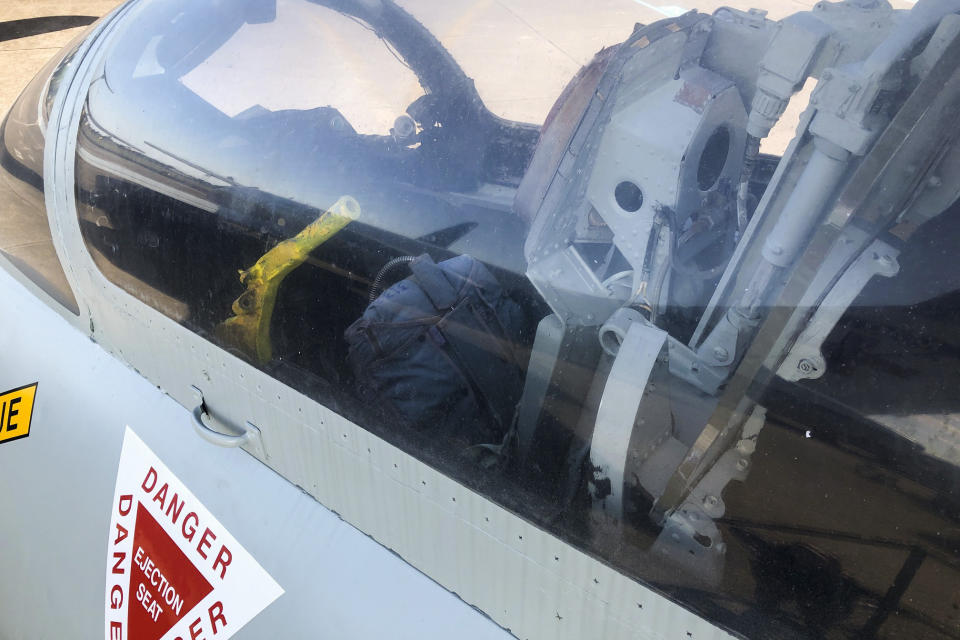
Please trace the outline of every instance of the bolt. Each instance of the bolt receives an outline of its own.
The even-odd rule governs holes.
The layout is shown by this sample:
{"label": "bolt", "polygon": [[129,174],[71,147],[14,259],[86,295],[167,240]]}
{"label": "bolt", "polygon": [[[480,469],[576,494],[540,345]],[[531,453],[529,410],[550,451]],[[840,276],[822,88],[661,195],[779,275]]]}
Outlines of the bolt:
{"label": "bolt", "polygon": [[721,361],[726,360],[729,355],[728,351],[722,347],[718,346],[713,349],[712,353],[716,360]]}
{"label": "bolt", "polygon": [[719,504],[719,500],[716,496],[708,495],[703,499],[703,503],[706,507],[710,508],[714,508]]}
{"label": "bolt", "polygon": [[748,459],[742,458],[737,460],[736,466],[739,471],[744,471],[748,468],[749,464]]}
{"label": "bolt", "polygon": [[778,256],[783,254],[784,250],[782,246],[777,245],[770,248],[770,253],[773,255]]}
{"label": "bolt", "polygon": [[798,362],[797,367],[800,372],[807,374],[815,372],[817,369],[816,365],[809,359],[803,358]]}

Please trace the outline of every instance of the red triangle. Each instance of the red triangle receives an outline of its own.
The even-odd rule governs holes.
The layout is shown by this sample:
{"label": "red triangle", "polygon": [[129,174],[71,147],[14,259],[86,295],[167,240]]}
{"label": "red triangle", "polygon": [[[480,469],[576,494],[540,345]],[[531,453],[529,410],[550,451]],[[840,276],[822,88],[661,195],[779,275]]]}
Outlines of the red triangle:
{"label": "red triangle", "polygon": [[213,589],[210,584],[189,560],[143,505],[138,502],[132,552],[133,558],[129,590],[128,619],[129,637],[139,640],[158,640]]}

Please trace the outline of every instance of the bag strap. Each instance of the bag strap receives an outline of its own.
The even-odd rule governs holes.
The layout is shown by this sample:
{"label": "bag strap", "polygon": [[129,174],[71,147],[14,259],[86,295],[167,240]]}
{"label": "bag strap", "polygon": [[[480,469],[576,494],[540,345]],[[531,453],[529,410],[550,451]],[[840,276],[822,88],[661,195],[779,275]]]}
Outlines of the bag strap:
{"label": "bag strap", "polygon": [[436,265],[429,255],[424,254],[417,257],[410,265],[413,276],[426,296],[438,311],[445,312],[456,304],[458,297],[458,292],[450,282],[440,267]]}
{"label": "bag strap", "polygon": [[517,421],[518,411],[515,410],[511,426],[506,431],[500,443],[483,443],[470,446],[463,450],[464,454],[486,470],[495,467],[506,469],[516,457],[517,445]]}

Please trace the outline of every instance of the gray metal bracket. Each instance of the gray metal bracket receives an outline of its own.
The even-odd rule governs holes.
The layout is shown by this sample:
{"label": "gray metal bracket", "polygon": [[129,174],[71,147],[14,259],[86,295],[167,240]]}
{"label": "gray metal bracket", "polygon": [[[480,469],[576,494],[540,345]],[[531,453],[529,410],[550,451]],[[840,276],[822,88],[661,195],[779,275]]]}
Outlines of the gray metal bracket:
{"label": "gray metal bracket", "polygon": [[875,276],[894,277],[900,270],[896,259],[900,251],[877,239],[846,270],[826,296],[777,371],[777,375],[788,381],[820,378],[826,370],[826,362],[821,352],[821,346],[836,324],[867,283]]}

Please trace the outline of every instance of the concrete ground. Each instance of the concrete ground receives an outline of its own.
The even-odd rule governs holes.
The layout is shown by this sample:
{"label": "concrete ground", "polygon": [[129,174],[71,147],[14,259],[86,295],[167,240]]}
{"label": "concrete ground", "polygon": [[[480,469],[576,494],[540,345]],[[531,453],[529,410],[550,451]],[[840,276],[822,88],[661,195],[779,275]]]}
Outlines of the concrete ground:
{"label": "concrete ground", "polygon": [[43,18],[61,16],[79,16],[100,17],[118,4],[118,0],[6,0],[0,3],[0,113],[5,113],[22,89],[48,59],[85,28],[81,26],[23,37],[14,37],[23,33],[57,26],[55,20],[45,24],[25,24],[19,21],[35,18]]}

